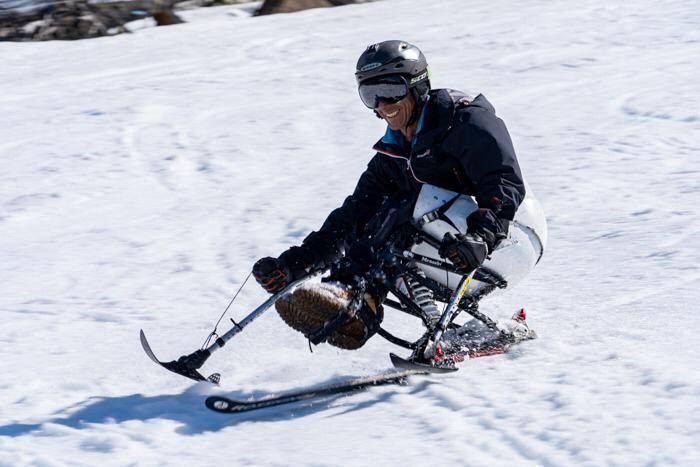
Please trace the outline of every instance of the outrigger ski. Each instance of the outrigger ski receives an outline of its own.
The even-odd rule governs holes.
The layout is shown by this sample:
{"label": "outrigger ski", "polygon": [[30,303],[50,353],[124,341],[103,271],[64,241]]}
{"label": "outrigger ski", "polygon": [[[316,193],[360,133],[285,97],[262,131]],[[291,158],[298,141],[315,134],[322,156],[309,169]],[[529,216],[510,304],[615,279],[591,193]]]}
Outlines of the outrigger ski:
{"label": "outrigger ski", "polygon": [[[283,295],[314,276],[312,275],[290,284],[280,291],[272,296],[238,323],[232,320],[234,327],[221,336],[216,335],[216,338],[212,344],[205,348],[206,345],[190,354],[181,356],[176,360],[168,362],[160,361],[152,350],[143,330],[140,331],[140,339],[142,347],[148,357],[155,363],[169,371],[196,381],[206,381],[215,384],[219,384],[221,376],[219,373],[213,373],[209,377],[205,377],[198,371],[213,353],[218,350],[243,329],[266,311]],[[215,335],[213,331],[210,337]]]}
{"label": "outrigger ski", "polygon": [[425,370],[388,371],[371,376],[355,378],[344,382],[323,386],[312,387],[277,395],[271,394],[258,398],[246,400],[238,400],[219,395],[206,397],[205,404],[209,409],[222,413],[237,413],[244,412],[302,401],[353,392],[375,386],[391,384],[403,384],[408,376],[423,374]]}
{"label": "outrigger ski", "polygon": [[205,377],[200,373],[197,370],[204,362],[208,356],[203,350],[199,350],[190,355],[180,357],[178,360],[174,360],[170,362],[162,362],[157,359],[150,346],[143,330],[140,330],[140,339],[142,347],[147,355],[152,361],[166,369],[173,372],[189,378],[195,381],[207,381],[217,385],[220,381],[221,373],[212,373],[209,377]]}

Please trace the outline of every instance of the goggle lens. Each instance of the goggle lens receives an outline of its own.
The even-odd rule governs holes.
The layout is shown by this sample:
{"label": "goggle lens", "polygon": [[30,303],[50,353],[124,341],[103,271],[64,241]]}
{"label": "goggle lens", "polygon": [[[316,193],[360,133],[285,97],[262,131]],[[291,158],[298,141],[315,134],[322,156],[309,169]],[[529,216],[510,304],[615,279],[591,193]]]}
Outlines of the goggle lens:
{"label": "goggle lens", "polygon": [[358,89],[361,99],[365,106],[371,109],[375,109],[378,105],[380,101],[395,103],[406,97],[409,92],[409,86],[402,77],[401,79],[381,80],[374,82],[364,83],[360,85]]}

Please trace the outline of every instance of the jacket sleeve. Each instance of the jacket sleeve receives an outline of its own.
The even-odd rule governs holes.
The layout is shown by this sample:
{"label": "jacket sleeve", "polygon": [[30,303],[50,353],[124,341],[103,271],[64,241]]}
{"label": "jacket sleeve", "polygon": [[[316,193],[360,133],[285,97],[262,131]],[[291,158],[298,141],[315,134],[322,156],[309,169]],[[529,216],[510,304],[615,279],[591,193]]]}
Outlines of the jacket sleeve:
{"label": "jacket sleeve", "polygon": [[463,121],[457,126],[460,164],[466,175],[476,188],[476,200],[480,209],[468,218],[469,232],[478,232],[487,237],[494,237],[486,239],[492,249],[496,242],[507,234],[508,222],[513,219],[517,210],[525,195],[525,186],[512,142],[504,122],[486,109],[474,109],[461,117]]}
{"label": "jacket sleeve", "polygon": [[360,178],[353,194],[347,197],[341,207],[331,212],[319,230],[312,233],[304,239],[302,246],[310,249],[314,253],[316,261],[320,268],[328,267],[341,256],[344,245],[348,240],[361,237],[368,221],[379,208],[388,194],[392,192],[395,184],[387,174],[387,169],[384,165],[384,156],[377,154],[370,162],[367,168]]}

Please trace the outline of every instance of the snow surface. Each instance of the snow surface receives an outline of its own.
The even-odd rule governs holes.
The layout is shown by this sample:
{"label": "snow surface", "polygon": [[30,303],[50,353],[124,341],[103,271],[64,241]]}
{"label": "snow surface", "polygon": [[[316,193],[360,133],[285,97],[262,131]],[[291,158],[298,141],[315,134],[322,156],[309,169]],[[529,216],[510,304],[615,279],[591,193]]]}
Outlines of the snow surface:
{"label": "snow surface", "polygon": [[0,18],[14,14],[21,14],[31,12],[38,9],[48,7],[51,0],[0,0]]}
{"label": "snow surface", "polygon": [[[700,13],[696,0],[547,2],[541,1],[388,0],[375,3],[251,19],[232,6],[186,12],[187,24],[163,28],[143,27],[133,34],[78,42],[2,43],[0,138],[0,322],[0,465],[458,465],[700,466],[700,385],[697,329],[700,276],[700,76]],[[145,357],[137,338],[143,327],[160,359],[169,360],[197,349],[256,259],[297,243],[350,193],[384,127],[357,99],[353,74],[355,60],[367,44],[390,38],[404,38],[422,46],[432,65],[434,86],[483,91],[508,124],[527,179],[548,212],[550,247],[534,273],[511,293],[484,302],[484,310],[501,319],[524,305],[541,337],[508,355],[469,361],[454,375],[411,378],[409,386],[375,388],[360,394],[234,416],[212,413],[202,405],[205,395],[220,392],[244,397],[387,369],[392,346],[378,337],[355,353],[319,345],[311,355],[304,340],[271,311],[210,359],[205,370],[223,372],[221,389],[193,383],[161,370]],[[267,296],[249,283],[231,311],[239,320]],[[386,326],[408,337],[417,332],[413,318],[391,314]]]}

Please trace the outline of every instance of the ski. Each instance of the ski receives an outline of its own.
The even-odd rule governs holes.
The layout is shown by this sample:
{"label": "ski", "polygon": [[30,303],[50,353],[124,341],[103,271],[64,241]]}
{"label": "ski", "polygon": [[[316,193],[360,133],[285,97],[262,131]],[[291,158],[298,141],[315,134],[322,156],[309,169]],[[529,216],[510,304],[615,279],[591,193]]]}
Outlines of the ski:
{"label": "ski", "polygon": [[417,362],[405,359],[396,355],[397,354],[390,353],[390,358],[393,366],[404,371],[419,371],[427,373],[450,373],[455,372],[459,369],[452,364],[444,365],[437,364],[433,365],[426,363]]}
{"label": "ski", "polygon": [[390,358],[393,366],[398,369],[421,371],[428,373],[450,373],[458,371],[456,364],[465,361],[463,360],[507,353],[511,345],[521,342],[506,341],[498,339],[491,342],[486,342],[477,344],[469,343],[458,349],[449,351],[449,353],[439,353],[431,359],[430,363],[411,360],[400,357],[390,352]]}
{"label": "ski", "polygon": [[287,404],[305,400],[317,399],[329,396],[358,391],[373,386],[392,384],[403,384],[408,376],[420,374],[425,374],[426,370],[416,369],[410,369],[402,371],[389,371],[370,376],[361,377],[338,383],[307,388],[277,395],[272,394],[258,398],[243,400],[238,400],[218,395],[209,397],[204,401],[207,408],[220,413],[238,413]]}
{"label": "ski", "polygon": [[199,350],[190,355],[181,357],[177,360],[166,362],[160,361],[154,354],[143,330],[140,330],[140,341],[143,349],[146,354],[153,362],[166,369],[172,372],[179,374],[195,381],[207,381],[217,385],[220,381],[220,373],[214,373],[207,377],[203,375],[197,370],[210,355],[206,350]]}
{"label": "ski", "polygon": [[521,309],[512,316],[511,320],[504,322],[499,328],[494,321],[493,325],[499,332],[493,333],[490,325],[487,330],[491,330],[492,336],[486,336],[473,332],[475,330],[463,327],[463,334],[456,334],[438,344],[434,357],[427,361],[411,359],[406,359],[390,353],[391,362],[396,369],[423,371],[427,373],[446,373],[458,371],[457,364],[465,361],[463,360],[507,353],[511,347],[527,340],[535,339],[538,335],[527,326],[525,309]]}

